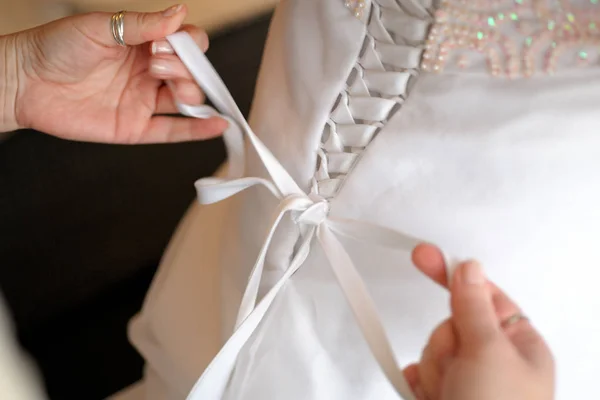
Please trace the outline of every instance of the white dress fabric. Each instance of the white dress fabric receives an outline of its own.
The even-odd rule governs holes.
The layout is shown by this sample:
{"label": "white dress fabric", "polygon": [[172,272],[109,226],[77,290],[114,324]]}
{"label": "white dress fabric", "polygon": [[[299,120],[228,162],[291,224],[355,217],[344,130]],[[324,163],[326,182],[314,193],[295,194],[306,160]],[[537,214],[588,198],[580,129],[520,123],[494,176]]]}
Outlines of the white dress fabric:
{"label": "white dress fabric", "polygon": [[[412,399],[397,371],[417,359],[432,329],[448,315],[448,293],[425,278],[410,264],[410,247],[420,240],[438,244],[452,260],[475,258],[482,262],[488,275],[521,305],[551,345],[558,364],[558,399],[600,398],[596,377],[600,367],[600,293],[598,285],[600,222],[600,71],[595,20],[600,21],[598,5],[588,1],[564,0],[480,1],[471,6],[452,1],[439,4],[424,0],[283,0],[276,12],[269,36],[250,121],[251,132],[205,66],[181,35],[169,39],[211,99],[232,121],[232,130],[248,139],[245,153],[237,142],[229,140],[229,169],[218,176],[239,178],[243,180],[212,179],[198,182],[200,201],[211,205],[193,205],[174,237],[140,314],[131,323],[130,337],[147,361],[147,399],[237,400],[260,399]],[[277,216],[282,218],[267,245],[263,273],[250,274]],[[256,302],[251,299],[257,278],[261,282]],[[189,115],[202,116],[202,111],[181,107]]]}

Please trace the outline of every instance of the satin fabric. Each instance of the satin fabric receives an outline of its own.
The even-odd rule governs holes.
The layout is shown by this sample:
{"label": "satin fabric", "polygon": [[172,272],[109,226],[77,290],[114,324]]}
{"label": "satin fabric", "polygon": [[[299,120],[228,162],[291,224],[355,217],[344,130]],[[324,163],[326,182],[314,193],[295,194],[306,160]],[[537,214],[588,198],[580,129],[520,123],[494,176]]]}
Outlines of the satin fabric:
{"label": "satin fabric", "polygon": [[[450,255],[481,260],[488,274],[518,302],[545,335],[558,361],[558,399],[597,398],[600,392],[594,380],[598,370],[600,322],[593,317],[600,306],[595,268],[600,262],[595,243],[600,233],[599,135],[600,71],[596,66],[528,80],[497,80],[478,69],[438,75],[421,75],[405,103],[362,154],[336,196],[330,202],[330,216],[365,221],[404,232],[442,246]],[[174,240],[142,312],[132,326],[132,340],[147,359],[149,369],[168,395],[153,398],[183,398],[232,332],[243,291],[278,202],[268,191],[252,189],[219,205],[194,206]],[[285,286],[257,330],[241,351],[223,399],[399,399],[372,355],[322,250],[315,245],[301,268]],[[359,51],[364,28],[342,5],[327,1],[287,1],[279,8],[273,23],[250,125],[303,191],[309,192],[321,131]],[[447,294],[423,277],[411,266],[408,252],[385,250],[376,245],[341,240],[372,296],[400,365],[416,360],[432,329],[448,315]],[[288,268],[301,232],[290,219],[277,229],[268,255],[260,295],[264,295]],[[246,176],[268,177],[254,152],[246,152]],[[309,63],[304,54],[315,55]]]}

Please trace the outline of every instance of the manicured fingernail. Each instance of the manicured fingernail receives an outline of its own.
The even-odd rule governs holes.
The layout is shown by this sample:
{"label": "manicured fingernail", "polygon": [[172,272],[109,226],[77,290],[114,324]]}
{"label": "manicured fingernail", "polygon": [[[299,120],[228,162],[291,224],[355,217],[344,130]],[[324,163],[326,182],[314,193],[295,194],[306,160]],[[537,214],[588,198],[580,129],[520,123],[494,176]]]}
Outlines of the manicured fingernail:
{"label": "manicured fingernail", "polygon": [[163,75],[171,73],[172,71],[170,64],[167,61],[163,60],[152,60],[151,63],[150,67],[150,71],[154,74],[159,75]]}
{"label": "manicured fingernail", "polygon": [[170,17],[178,13],[182,8],[183,7],[182,4],[178,4],[170,7],[167,9],[163,11],[163,16],[166,17]]}
{"label": "manicured fingernail", "polygon": [[199,46],[203,52],[206,52],[208,50],[209,46],[209,39],[208,35],[204,34],[200,41]]}
{"label": "manicured fingernail", "polygon": [[475,261],[467,261],[462,267],[461,275],[464,283],[472,285],[480,285],[485,283],[486,279],[484,275],[481,267],[479,263]]}
{"label": "manicured fingernail", "polygon": [[162,54],[174,54],[174,51],[171,45],[165,40],[159,40],[152,42],[151,49],[151,51],[153,55]]}

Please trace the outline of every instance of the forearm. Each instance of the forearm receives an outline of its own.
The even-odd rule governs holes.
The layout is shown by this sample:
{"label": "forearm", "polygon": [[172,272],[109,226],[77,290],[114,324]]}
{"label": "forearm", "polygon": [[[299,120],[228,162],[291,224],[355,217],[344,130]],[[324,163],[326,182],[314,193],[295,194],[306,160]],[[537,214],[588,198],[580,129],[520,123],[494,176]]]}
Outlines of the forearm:
{"label": "forearm", "polygon": [[7,35],[5,36],[0,36],[0,132],[5,132],[15,130],[19,128],[16,113],[16,104],[19,82],[19,78],[17,50],[17,35]]}

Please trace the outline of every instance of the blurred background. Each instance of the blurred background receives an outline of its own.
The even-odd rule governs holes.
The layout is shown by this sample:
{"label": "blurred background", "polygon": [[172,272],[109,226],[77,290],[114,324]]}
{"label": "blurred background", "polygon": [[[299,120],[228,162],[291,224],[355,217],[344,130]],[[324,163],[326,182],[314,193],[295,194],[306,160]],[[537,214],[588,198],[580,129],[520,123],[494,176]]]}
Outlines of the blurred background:
{"label": "blurred background", "polygon": [[[0,35],[28,28],[73,13],[78,13],[92,11],[109,11],[113,12],[121,10],[154,11],[165,9],[171,5],[178,4],[176,0],[171,1],[167,0],[21,0],[17,2],[13,0],[0,0]],[[208,30],[214,32],[264,13],[272,9],[277,0],[196,0],[185,2],[189,10],[189,22],[204,26]]]}
{"label": "blurred background", "polygon": [[[129,147],[67,142],[28,129],[0,138],[0,289],[8,304],[17,328],[20,341],[39,367],[51,400],[89,399],[104,399],[138,381],[142,375],[143,361],[126,340],[127,321],[138,311],[170,237],[195,195],[193,184],[196,179],[213,173],[225,158],[222,141]],[[185,2],[190,10],[188,22],[205,27],[212,38],[208,56],[226,83],[244,114],[248,115],[272,10],[278,0],[194,0]],[[96,10],[110,11],[127,10],[152,11],[165,9],[174,2],[165,0],[19,0],[0,0],[0,35],[21,30],[70,14]]]}

